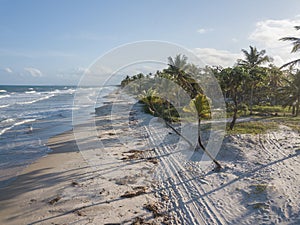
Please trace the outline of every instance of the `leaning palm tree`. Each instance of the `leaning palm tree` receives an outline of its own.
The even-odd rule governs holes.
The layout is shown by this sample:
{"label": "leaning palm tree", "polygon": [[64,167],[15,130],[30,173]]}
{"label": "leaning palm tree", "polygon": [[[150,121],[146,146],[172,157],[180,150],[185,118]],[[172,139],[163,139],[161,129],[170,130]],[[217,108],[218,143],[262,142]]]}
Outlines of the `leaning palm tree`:
{"label": "leaning palm tree", "polygon": [[251,90],[250,91],[250,114],[252,114],[253,98],[254,87],[262,80],[261,74],[259,69],[258,69],[260,65],[263,65],[264,63],[272,61],[272,60],[273,59],[266,55],[265,56],[266,52],[265,50],[258,51],[256,47],[250,46],[250,50],[249,52],[243,48],[242,51],[244,53],[245,59],[239,59],[238,62],[238,66],[242,66],[248,70]]}
{"label": "leaning palm tree", "polygon": [[206,148],[203,144],[201,138],[201,126],[200,128],[201,123],[201,119],[206,118],[211,118],[211,111],[209,101],[207,97],[203,94],[199,93],[195,98],[190,101],[189,105],[186,105],[182,110],[188,113],[196,114],[198,118],[197,119],[197,135],[198,137],[196,150],[201,149],[205,152],[210,159],[215,163],[216,167],[216,171],[220,170],[221,169],[221,165],[215,158]]}
{"label": "leaning palm tree", "polygon": [[[293,45],[293,47],[291,51],[291,53],[294,53],[300,51],[300,38],[294,37],[285,37],[278,40],[285,41],[291,41]],[[289,66],[293,66],[299,63],[300,63],[300,59],[295,59],[297,60],[294,60],[285,64],[282,66],[280,67],[283,68]],[[297,30],[300,30],[300,26],[295,26],[296,31]]]}

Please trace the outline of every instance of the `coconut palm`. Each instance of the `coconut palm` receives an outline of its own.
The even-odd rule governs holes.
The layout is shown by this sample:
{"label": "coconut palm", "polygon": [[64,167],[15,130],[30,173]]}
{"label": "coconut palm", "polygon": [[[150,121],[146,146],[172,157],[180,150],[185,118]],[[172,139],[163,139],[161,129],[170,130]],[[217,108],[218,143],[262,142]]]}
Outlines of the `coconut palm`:
{"label": "coconut palm", "polygon": [[228,93],[232,100],[233,106],[233,113],[232,120],[230,124],[230,128],[231,130],[234,128],[237,118],[238,109],[241,102],[241,96],[244,90],[244,83],[246,82],[247,78],[247,73],[243,67],[241,66],[237,66],[233,68],[226,68],[221,71],[219,75],[219,80],[223,90]]}
{"label": "coconut palm", "polygon": [[267,78],[265,81],[265,88],[266,90],[264,94],[268,93],[267,94],[270,99],[270,103],[273,105],[277,105],[279,96],[278,89],[282,87],[283,85],[283,77],[284,79],[283,73],[280,69],[274,65],[270,65],[267,70],[267,74],[268,74]]}
{"label": "coconut palm", "polygon": [[211,118],[211,111],[209,101],[207,97],[203,94],[199,93],[195,98],[190,101],[189,105],[185,106],[183,109],[183,111],[194,114],[196,114],[198,118],[197,122],[198,134],[197,133],[198,138],[197,143],[198,145],[196,149],[197,150],[200,148],[209,156],[216,165],[217,170],[221,169],[221,165],[211,154],[205,147],[202,142],[201,137],[201,126],[200,128],[201,123],[201,119],[206,118]]}
{"label": "coconut palm", "polygon": [[268,56],[264,54],[267,54],[265,50],[258,51],[256,47],[250,46],[250,50],[249,52],[243,48],[242,51],[244,53],[245,59],[239,59],[238,61],[238,65],[245,67],[248,71],[249,76],[250,92],[250,114],[252,114],[253,99],[253,95],[255,86],[256,85],[262,80],[262,73],[259,72],[259,66],[267,62],[269,62],[273,60]]}
{"label": "coconut palm", "polygon": [[271,60],[272,59],[268,56],[264,54],[266,54],[266,51],[264,50],[258,51],[256,47],[250,46],[250,51],[249,52],[243,48],[242,51],[244,54],[245,58],[243,61],[242,59],[238,60],[238,64],[246,67],[250,69],[263,64],[266,62],[270,62]]}
{"label": "coconut palm", "polygon": [[185,55],[177,54],[174,59],[172,57],[168,57],[168,63],[169,67],[164,71],[168,73],[173,76],[173,78],[184,90],[188,92],[192,99],[196,96],[198,91],[193,84],[196,83],[188,73],[188,70],[190,66],[191,65],[187,63],[187,58]]}
{"label": "coconut palm", "polygon": [[[291,41],[293,45],[293,47],[291,51],[291,53],[294,53],[300,51],[300,38],[294,37],[285,37],[278,40],[285,41]],[[297,60],[294,60],[285,64],[282,66],[281,67],[281,68],[289,66],[293,66],[299,63],[300,63],[300,59],[295,59]],[[300,26],[295,26],[296,31],[297,30],[300,30]]]}
{"label": "coconut palm", "polygon": [[290,106],[288,107],[293,107],[293,115],[298,116],[300,112],[300,70],[299,70],[295,73],[291,73],[288,79],[284,80],[286,81],[286,85],[282,88],[280,89],[280,93],[283,95],[282,100],[284,100],[283,108],[284,107]]}

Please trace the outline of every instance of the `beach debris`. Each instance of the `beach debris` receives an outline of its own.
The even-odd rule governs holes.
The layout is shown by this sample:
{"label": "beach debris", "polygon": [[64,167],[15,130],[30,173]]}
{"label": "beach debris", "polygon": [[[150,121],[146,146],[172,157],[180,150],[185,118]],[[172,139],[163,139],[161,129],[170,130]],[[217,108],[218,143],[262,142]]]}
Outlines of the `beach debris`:
{"label": "beach debris", "polygon": [[47,202],[51,205],[52,205],[56,204],[61,198],[61,196],[58,196],[54,198],[51,200]]}
{"label": "beach debris", "polygon": [[144,205],[144,208],[148,210],[154,214],[152,215],[156,218],[157,217],[163,216],[163,214],[159,212],[158,203],[151,203]]}
{"label": "beach debris", "polygon": [[99,194],[102,195],[105,191],[105,189],[103,187],[102,190],[100,190]]}
{"label": "beach debris", "polygon": [[86,216],[86,214],[85,214],[81,211],[80,210],[76,210],[74,213],[79,216]]}
{"label": "beach debris", "polygon": [[[121,160],[125,160],[140,159],[145,159],[142,155],[147,152],[155,151],[155,150],[153,147],[152,149],[140,150],[130,150],[122,153],[124,154],[122,155],[127,154],[131,154],[129,155],[125,155],[125,157],[122,157]],[[150,158],[146,158],[146,160],[151,160],[149,161],[155,164],[157,164],[157,163],[154,157],[148,157]]]}
{"label": "beach debris", "polygon": [[202,178],[199,178],[199,180],[200,182],[205,184],[209,184],[210,183],[206,180]]}
{"label": "beach debris", "polygon": [[30,204],[37,202],[37,200],[35,199],[30,199]]}
{"label": "beach debris", "polygon": [[158,164],[158,159],[154,157],[151,157],[147,158],[147,161],[153,163],[154,164]]}
{"label": "beach debris", "polygon": [[133,222],[133,223],[130,224],[133,225],[140,225],[145,224],[144,221],[144,219],[140,217],[136,217]]}
{"label": "beach debris", "polygon": [[135,187],[134,186],[133,191],[127,191],[122,195],[119,197],[126,198],[130,198],[138,196],[146,193],[147,188],[143,186],[137,186],[139,187]]}
{"label": "beach debris", "polygon": [[129,154],[131,155],[127,155],[124,157],[120,159],[122,160],[126,160],[139,159],[141,158],[141,154],[145,151],[137,150],[130,150],[126,152],[123,153],[125,154]]}
{"label": "beach debris", "polygon": [[74,181],[72,181],[71,184],[73,186],[78,186],[80,184],[78,182]]}
{"label": "beach debris", "polygon": [[133,184],[137,183],[137,178],[139,177],[138,175],[130,176],[126,175],[126,176],[121,178],[115,179],[115,183],[119,185]]}
{"label": "beach debris", "polygon": [[106,223],[103,225],[121,225],[121,223]]}

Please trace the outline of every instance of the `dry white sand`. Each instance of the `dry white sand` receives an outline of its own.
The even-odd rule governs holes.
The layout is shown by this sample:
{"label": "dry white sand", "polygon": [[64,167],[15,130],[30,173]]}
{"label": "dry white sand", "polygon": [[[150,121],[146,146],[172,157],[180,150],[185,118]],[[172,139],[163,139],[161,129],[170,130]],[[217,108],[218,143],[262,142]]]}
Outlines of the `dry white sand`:
{"label": "dry white sand", "polygon": [[107,104],[99,110],[96,118],[97,136],[89,139],[90,126],[81,126],[82,138],[81,143],[91,146],[89,142],[100,141],[101,148],[93,147],[79,153],[71,131],[53,138],[48,142],[54,152],[27,167],[13,184],[0,191],[0,224],[144,224],[292,224],[300,224],[300,190],[299,170],[300,138],[298,133],[282,125],[279,130],[262,135],[238,135],[226,137],[221,150],[218,155],[218,159],[224,167],[220,172],[212,172],[213,165],[208,168],[201,167],[199,161],[182,158],[174,150],[179,137],[162,125],[160,121],[142,113],[138,105],[131,109],[125,101],[114,102],[123,113],[110,113],[111,105]]}

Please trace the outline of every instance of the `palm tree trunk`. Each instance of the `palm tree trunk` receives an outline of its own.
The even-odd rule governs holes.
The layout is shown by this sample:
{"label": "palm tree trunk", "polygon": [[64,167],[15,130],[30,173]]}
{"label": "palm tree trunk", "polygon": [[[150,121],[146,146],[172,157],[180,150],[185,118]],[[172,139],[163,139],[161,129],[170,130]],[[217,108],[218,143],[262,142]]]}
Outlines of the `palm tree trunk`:
{"label": "palm tree trunk", "polygon": [[295,111],[295,105],[293,105],[292,108],[292,116],[295,116],[296,112],[295,114],[296,109]]}
{"label": "palm tree trunk", "polygon": [[296,104],[296,112],[295,116],[298,116],[299,115],[300,101],[300,95],[298,95],[298,98]]}
{"label": "palm tree trunk", "polygon": [[230,130],[233,130],[234,127],[236,122],[237,116],[237,110],[238,112],[237,107],[235,107],[232,120],[230,124]]}
{"label": "palm tree trunk", "polygon": [[234,111],[231,123],[230,124],[230,129],[231,131],[234,127],[237,119],[238,106],[237,97],[235,93],[234,95],[234,99],[233,97],[234,105]]}
{"label": "palm tree trunk", "polygon": [[201,136],[201,127],[200,129],[201,120],[199,116],[198,121],[198,144],[201,149],[202,147],[202,149],[207,155],[216,165],[216,169],[219,170],[222,168],[220,163],[211,155],[209,151],[208,152],[202,143]]}
{"label": "palm tree trunk", "polygon": [[253,99],[254,85],[251,85],[250,101],[250,115],[254,114],[253,113]]}
{"label": "palm tree trunk", "polygon": [[171,124],[166,121],[165,122],[166,126],[172,129],[177,135],[181,137],[188,143],[190,147],[194,147],[194,145],[185,137],[174,128]]}

